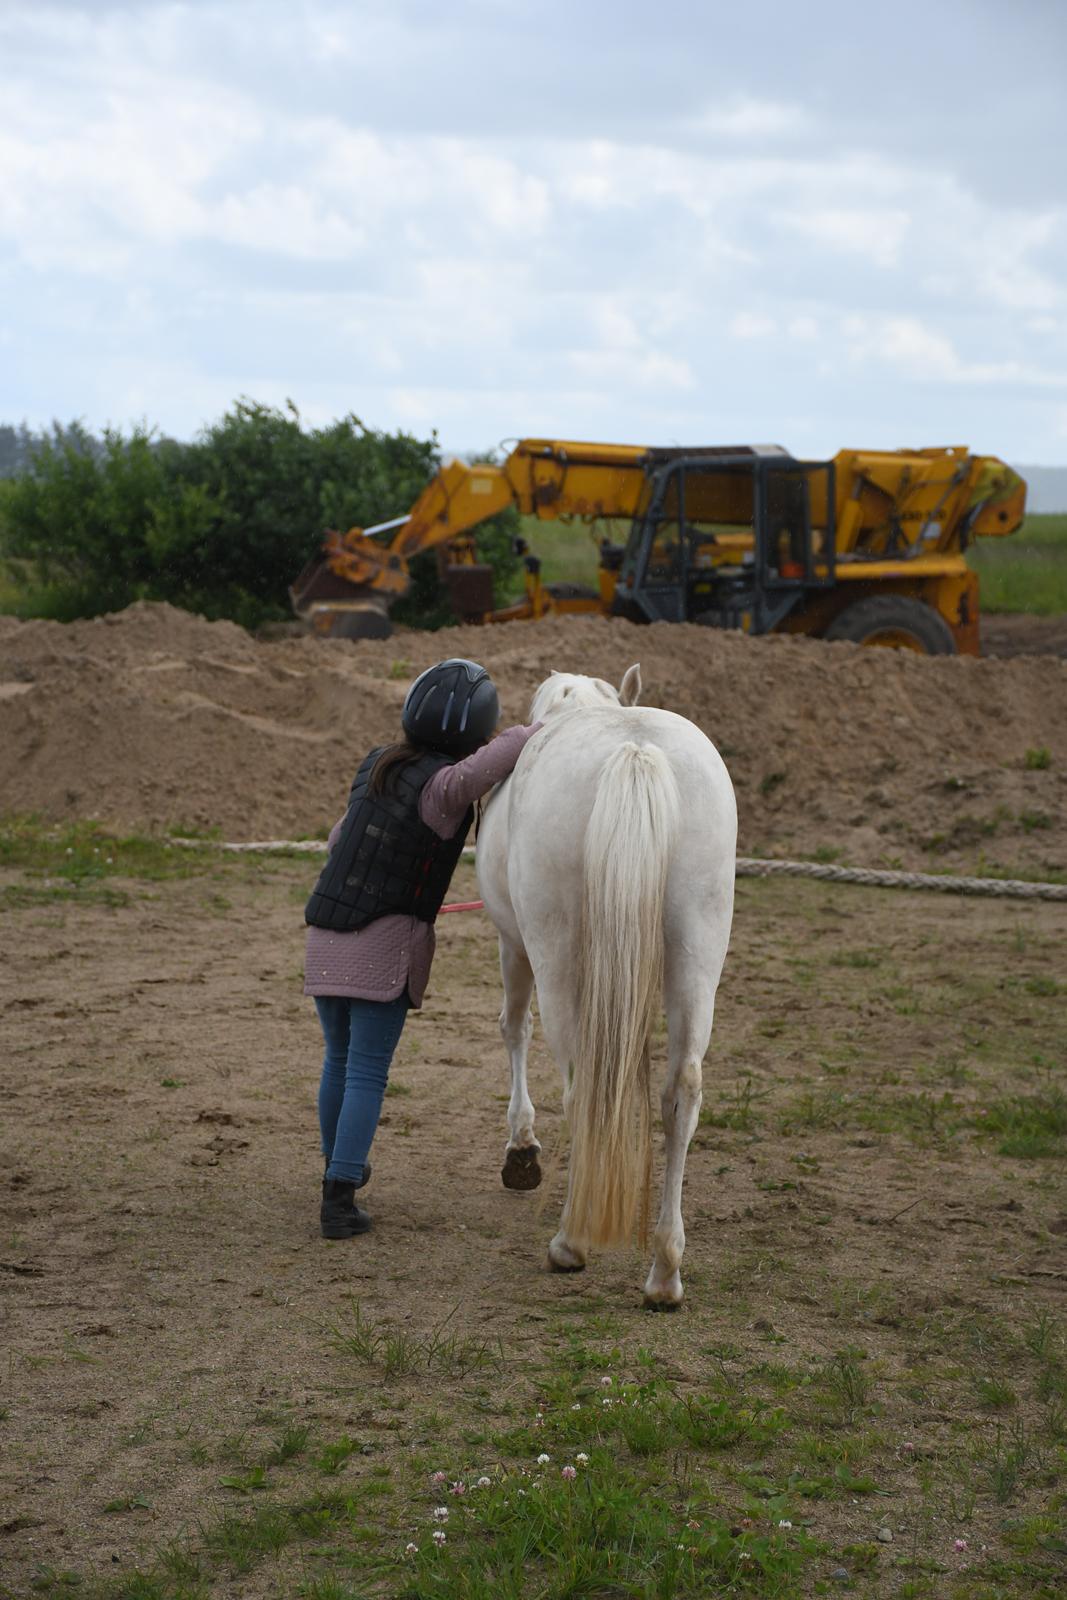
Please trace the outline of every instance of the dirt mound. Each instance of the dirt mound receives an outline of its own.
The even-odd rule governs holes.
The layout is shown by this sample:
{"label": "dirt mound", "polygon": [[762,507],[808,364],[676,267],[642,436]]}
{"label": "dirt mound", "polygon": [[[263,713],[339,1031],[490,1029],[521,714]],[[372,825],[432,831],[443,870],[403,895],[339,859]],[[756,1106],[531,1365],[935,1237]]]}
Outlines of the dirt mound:
{"label": "dirt mound", "polygon": [[340,814],[355,763],[372,743],[395,738],[403,695],[413,673],[446,654],[471,655],[486,662],[498,682],[506,719],[523,719],[534,687],[554,668],[618,679],[631,660],[641,660],[646,700],[693,718],[724,752],[738,791],[744,852],[817,853],[867,864],[991,867],[1040,873],[1067,868],[1067,664],[1052,656],[1008,660],[938,659],[788,638],[755,640],[688,625],[639,627],[589,618],[426,634],[403,632],[386,641],[355,644],[298,638],[261,643],[233,624],[205,620],[167,606],[141,603],[115,615],[69,625],[0,621],[0,808],[63,818],[88,815],[130,827],[217,826],[231,839],[319,833]]}

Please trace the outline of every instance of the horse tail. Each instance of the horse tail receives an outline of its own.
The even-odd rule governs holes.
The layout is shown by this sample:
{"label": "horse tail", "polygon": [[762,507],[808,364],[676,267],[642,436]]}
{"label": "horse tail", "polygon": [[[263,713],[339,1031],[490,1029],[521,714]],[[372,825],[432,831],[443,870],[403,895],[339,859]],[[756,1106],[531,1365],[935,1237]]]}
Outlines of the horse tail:
{"label": "horse tail", "polygon": [[578,1245],[612,1245],[647,1239],[651,1177],[651,1129],[650,1036],[659,1010],[663,975],[663,909],[667,876],[679,822],[680,800],[672,768],[661,749],[628,741],[612,753],[601,770],[586,834],[577,987],[579,1009],[575,1048],[565,1106],[571,1133],[570,1185],[562,1222],[567,1236]]}

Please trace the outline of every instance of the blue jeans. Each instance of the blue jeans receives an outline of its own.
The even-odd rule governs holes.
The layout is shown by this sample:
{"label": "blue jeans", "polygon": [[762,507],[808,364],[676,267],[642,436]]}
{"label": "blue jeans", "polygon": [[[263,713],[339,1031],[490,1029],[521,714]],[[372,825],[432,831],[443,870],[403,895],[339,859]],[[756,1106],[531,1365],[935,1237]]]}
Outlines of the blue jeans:
{"label": "blue jeans", "polygon": [[380,1115],[390,1064],[411,1003],[406,992],[393,1001],[381,1002],[330,996],[314,998],[325,1041],[325,1052],[318,1101],[323,1155],[328,1159],[326,1178],[360,1184]]}

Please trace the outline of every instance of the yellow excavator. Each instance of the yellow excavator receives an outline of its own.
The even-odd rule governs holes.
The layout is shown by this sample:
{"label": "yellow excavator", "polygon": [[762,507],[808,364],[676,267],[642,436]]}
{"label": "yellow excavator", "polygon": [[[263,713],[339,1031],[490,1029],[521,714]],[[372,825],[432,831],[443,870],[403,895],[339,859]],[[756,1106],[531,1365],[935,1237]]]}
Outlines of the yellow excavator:
{"label": "yellow excavator", "polygon": [[[1004,462],[957,447],[882,452],[844,450],[828,461],[800,461],[778,446],[655,448],[529,439],[520,441],[500,464],[449,462],[441,467],[408,513],[378,526],[326,532],[320,551],[290,588],[294,610],[318,634],[353,638],[389,636],[388,605],[410,587],[410,558],[433,548],[458,621],[488,623],[570,613],[618,616],[634,622],[685,621],[757,634],[779,631],[941,654],[978,654],[978,581],[963,555],[972,538],[1014,533],[1024,516],[1025,484]],[[493,610],[492,568],[478,561],[473,529],[508,506],[538,520],[567,520],[588,526],[599,546],[598,588],[542,583],[539,560],[519,541],[526,571],[524,600],[502,610]]]}

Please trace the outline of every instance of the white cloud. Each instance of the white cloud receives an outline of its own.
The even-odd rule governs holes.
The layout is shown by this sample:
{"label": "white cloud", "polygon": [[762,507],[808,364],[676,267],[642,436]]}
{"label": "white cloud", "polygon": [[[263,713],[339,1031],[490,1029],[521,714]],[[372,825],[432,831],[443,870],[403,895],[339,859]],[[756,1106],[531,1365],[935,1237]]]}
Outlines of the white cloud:
{"label": "white cloud", "polygon": [[794,340],[806,342],[816,340],[819,334],[819,326],[815,318],[807,315],[799,315],[790,319],[787,326],[787,332],[789,337]]}
{"label": "white cloud", "polygon": [[367,231],[343,216],[335,209],[296,185],[264,184],[255,186],[242,195],[227,195],[214,206],[201,208],[193,231],[203,236],[255,250],[273,252],[303,260],[348,260],[367,245]]}
{"label": "white cloud", "polygon": [[732,338],[743,340],[762,339],[772,336],[777,330],[774,319],[762,314],[742,311],[734,315],[727,324],[727,330]]}
{"label": "white cloud", "polygon": [[911,215],[903,209],[830,206],[789,215],[784,219],[790,227],[832,250],[865,257],[880,267],[891,267],[897,264],[912,225]]}
{"label": "white cloud", "polygon": [[1017,360],[969,361],[960,357],[949,338],[912,317],[877,317],[853,316],[845,319],[844,332],[850,359],[855,363],[880,361],[918,380],[972,385],[991,384],[1010,384],[1031,387],[1067,387],[1067,372],[1049,371]]}
{"label": "white cloud", "polygon": [[691,125],[694,131],[739,140],[765,138],[780,135],[795,134],[807,126],[809,121],[807,112],[798,105],[738,96],[724,103],[714,102],[693,119]]}

